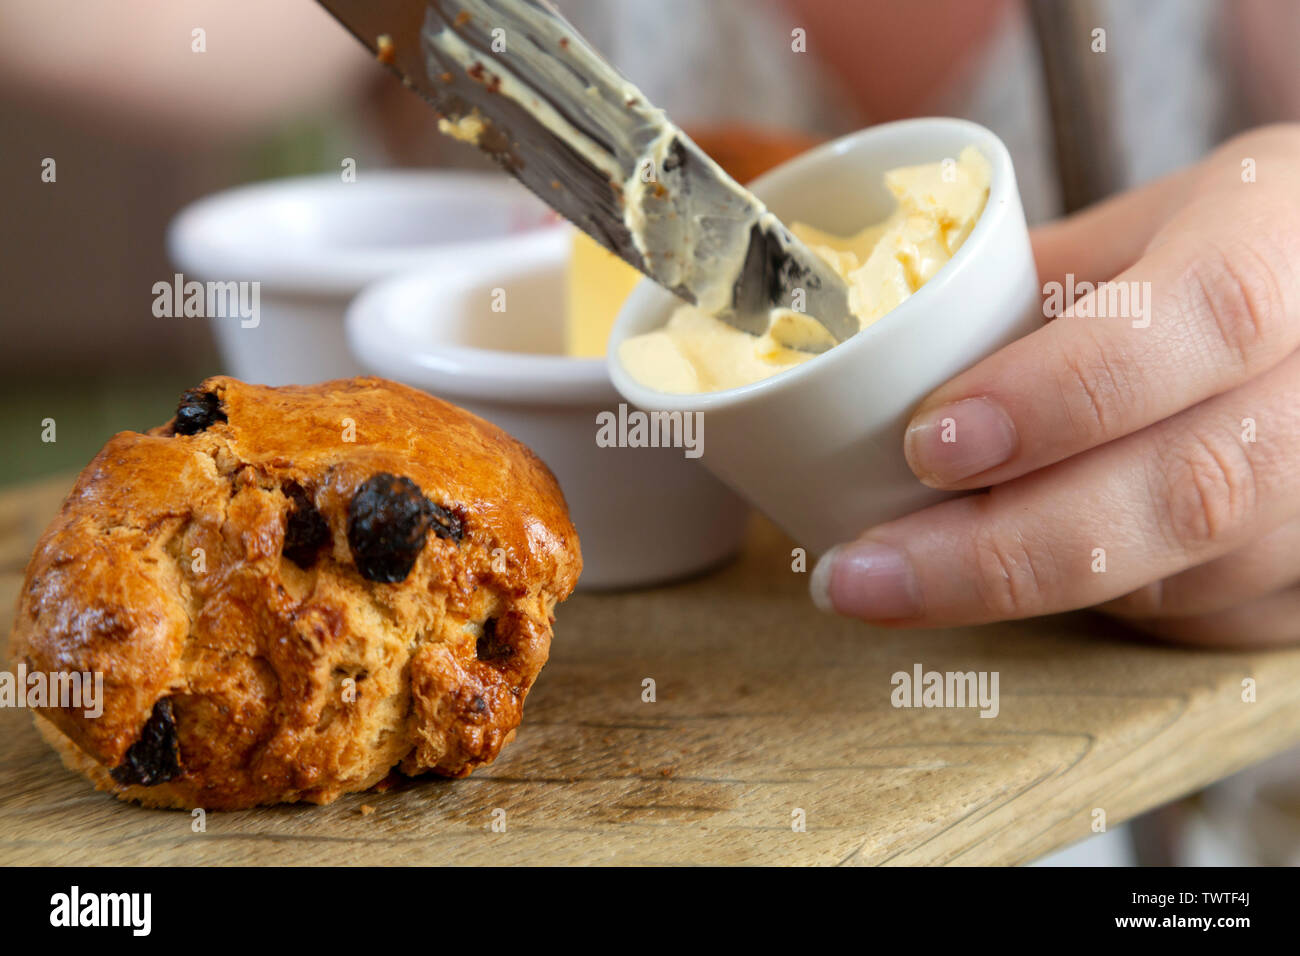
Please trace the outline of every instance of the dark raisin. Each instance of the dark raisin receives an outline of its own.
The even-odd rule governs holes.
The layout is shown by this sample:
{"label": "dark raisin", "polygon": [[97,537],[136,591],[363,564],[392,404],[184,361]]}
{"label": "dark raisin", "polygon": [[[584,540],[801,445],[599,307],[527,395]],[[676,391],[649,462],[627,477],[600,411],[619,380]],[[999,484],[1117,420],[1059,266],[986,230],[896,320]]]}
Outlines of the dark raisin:
{"label": "dark raisin", "polygon": [[476,642],[476,656],[478,660],[489,661],[509,657],[513,652],[512,647],[498,636],[498,621],[494,618],[489,618],[484,622],[481,635]]}
{"label": "dark raisin", "polygon": [[281,489],[290,501],[290,509],[287,516],[283,550],[284,556],[303,569],[308,569],[316,563],[320,552],[331,540],[330,527],[304,489],[296,483],[290,482]]}
{"label": "dark raisin", "polygon": [[462,540],[464,532],[463,522],[460,516],[432,502],[428,502],[429,513],[433,529],[438,536],[445,539],[450,539],[458,543]]}
{"label": "dark raisin", "polygon": [[377,473],[359,487],[349,505],[347,536],[355,562],[362,576],[369,580],[382,583],[397,583],[405,580],[423,548],[432,519],[430,504],[412,480],[387,473]]}
{"label": "dark raisin", "polygon": [[220,401],[214,393],[191,389],[183,394],[177,409],[174,430],[175,434],[192,435],[202,431],[217,422],[228,422],[227,414],[220,408]]}
{"label": "dark raisin", "polygon": [[110,771],[112,778],[120,784],[151,786],[171,780],[181,774],[178,741],[170,698],[162,698],[155,703],[149,720],[145,724],[139,738],[127,751],[122,763]]}

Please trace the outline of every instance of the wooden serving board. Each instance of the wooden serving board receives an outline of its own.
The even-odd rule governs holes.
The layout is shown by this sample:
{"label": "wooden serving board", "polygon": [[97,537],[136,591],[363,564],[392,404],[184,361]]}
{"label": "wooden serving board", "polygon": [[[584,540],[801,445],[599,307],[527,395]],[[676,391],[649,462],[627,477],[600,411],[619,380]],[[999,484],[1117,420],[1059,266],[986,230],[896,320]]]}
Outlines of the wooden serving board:
{"label": "wooden serving board", "polygon": [[[741,558],[714,573],[671,586],[616,594],[580,594],[560,607],[551,658],[528,700],[524,725],[496,763],[461,781],[416,780],[387,791],[347,796],[326,808],[305,805],[208,814],[204,833],[185,812],[144,810],[96,792],[46,748],[25,710],[0,710],[0,864],[738,864],[1019,864],[1090,835],[1098,808],[1110,827],[1300,741],[1300,651],[1245,654],[1190,651],[1139,643],[1097,617],[1073,615],[1013,624],[924,632],[891,632],[821,615],[806,600],[806,574],[791,572],[790,543],[766,522],[756,520]],[[10,615],[27,554],[71,483],[67,478],[0,493],[0,606]],[[1000,714],[985,720],[973,709],[895,709],[890,675],[919,663],[927,670],[999,672]],[[642,701],[646,678],[655,680],[656,701]],[[1256,702],[1242,700],[1246,678],[1255,681]]]}

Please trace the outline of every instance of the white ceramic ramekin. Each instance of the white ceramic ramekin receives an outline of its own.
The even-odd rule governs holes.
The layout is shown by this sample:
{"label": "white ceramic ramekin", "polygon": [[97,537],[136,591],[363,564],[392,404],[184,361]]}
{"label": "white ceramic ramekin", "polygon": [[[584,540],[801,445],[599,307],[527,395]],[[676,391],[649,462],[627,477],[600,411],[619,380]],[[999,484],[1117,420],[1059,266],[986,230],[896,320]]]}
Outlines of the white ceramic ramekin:
{"label": "white ceramic ramekin", "polygon": [[995,134],[976,124],[954,119],[915,119],[873,127],[829,143],[776,168],[752,184],[753,191],[785,222],[801,222],[846,236],[886,217],[894,205],[881,177],[890,168],[956,158],[965,146],[976,146],[991,163],[990,195],[984,213],[961,249],[926,285],[886,316],[846,342],[793,369],[754,384],[720,392],[687,395],[665,394],[631,379],[618,359],[618,348],[628,337],[662,327],[680,301],[647,279],[635,289],[619,315],[609,346],[608,361],[613,384],[633,405],[649,410],[702,412],[704,419],[703,463],[811,551],[819,553],[869,527],[941,500],[945,495],[922,485],[909,470],[903,454],[903,434],[911,413],[926,394],[982,358],[1040,326],[1042,320],[1034,260],[1010,155]]}
{"label": "white ceramic ramekin", "polygon": [[272,181],[233,189],[191,203],[174,218],[168,233],[168,254],[187,282],[259,282],[257,323],[234,317],[209,317],[227,372],[242,380],[273,385],[305,383],[359,374],[363,371],[348,349],[342,321],[348,302],[366,285],[382,277],[437,263],[448,250],[470,243],[485,257],[499,256],[518,235],[554,225],[555,215],[511,178],[490,172],[361,171],[352,183],[335,174]]}
{"label": "white ceramic ramekin", "polygon": [[617,412],[621,399],[611,384],[604,360],[564,356],[564,283],[570,241],[566,231],[554,231],[484,256],[482,250],[451,251],[435,266],[377,283],[364,291],[348,310],[347,331],[354,354],[369,371],[428,390],[498,425],[531,448],[552,470],[561,484],[581,541],[585,565],[579,586],[586,589],[647,585],[697,572],[721,562],[740,548],[748,507],[680,448],[601,447],[597,442],[599,412]]}

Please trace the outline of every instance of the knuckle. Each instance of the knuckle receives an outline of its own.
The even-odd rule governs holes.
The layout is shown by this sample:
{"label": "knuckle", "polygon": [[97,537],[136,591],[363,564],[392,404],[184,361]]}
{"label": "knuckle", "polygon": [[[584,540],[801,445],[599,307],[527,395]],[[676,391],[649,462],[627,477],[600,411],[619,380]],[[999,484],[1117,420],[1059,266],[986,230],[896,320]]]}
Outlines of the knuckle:
{"label": "knuckle", "polygon": [[1158,456],[1162,463],[1158,490],[1157,513],[1162,515],[1167,541],[1179,552],[1196,555],[1211,549],[1230,537],[1234,531],[1246,525],[1255,510],[1258,491],[1253,465],[1245,447],[1231,437],[1191,433],[1186,435],[1166,454]]}
{"label": "knuckle", "polygon": [[1086,352],[1062,351],[1058,384],[1068,421],[1078,440],[1093,441],[1113,435],[1123,415],[1122,409],[1134,399],[1133,385],[1118,361],[1107,356],[1104,350],[1099,346],[1090,348]]}
{"label": "knuckle", "polygon": [[1193,299],[1192,308],[1206,315],[1208,326],[1237,365],[1244,370],[1253,369],[1279,334],[1285,308],[1280,277],[1269,256],[1261,252],[1253,241],[1235,243],[1231,253],[1209,245],[1196,257],[1192,266],[1189,286]]}
{"label": "knuckle", "polygon": [[1159,617],[1168,611],[1168,599],[1163,580],[1157,580],[1135,590],[1099,605],[1099,609],[1121,618],[1148,618]]}
{"label": "knuckle", "polygon": [[978,531],[974,540],[975,581],[980,600],[985,610],[998,619],[1013,619],[1041,613],[1045,607],[1049,577],[1043,559],[1028,546],[1022,534],[990,529]]}

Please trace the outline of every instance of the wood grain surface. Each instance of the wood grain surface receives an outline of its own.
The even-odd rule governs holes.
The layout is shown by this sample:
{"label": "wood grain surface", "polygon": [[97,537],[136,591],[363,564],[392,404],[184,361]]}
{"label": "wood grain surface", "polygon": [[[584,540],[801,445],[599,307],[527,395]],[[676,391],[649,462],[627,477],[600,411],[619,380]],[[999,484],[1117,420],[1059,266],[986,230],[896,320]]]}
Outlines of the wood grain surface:
{"label": "wood grain surface", "polygon": [[[1075,615],[980,628],[894,633],[819,615],[806,599],[806,575],[791,572],[790,543],[765,522],[756,521],[741,558],[711,574],[668,587],[625,593],[579,595],[560,607],[552,656],[530,697],[519,735],[496,763],[461,781],[419,779],[382,793],[352,794],[327,807],[297,806],[208,814],[204,833],[185,812],[143,810],[94,791],[45,747],[26,710],[0,709],[0,863],[6,864],[823,864],[1019,864],[1090,835],[1094,809],[1104,810],[1109,827],[1300,741],[1300,651],[1247,654],[1189,651],[1139,643],[1095,616]],[[0,493],[0,606],[10,615],[27,554],[71,483],[65,479]],[[972,709],[894,709],[890,675],[918,663],[927,670],[999,672],[1000,714],[988,720]],[[1242,701],[1245,678],[1256,681],[1256,702]],[[641,699],[646,677],[656,681],[656,701]],[[494,811],[504,811],[505,832],[493,832]],[[791,826],[799,810],[807,820],[803,833]]]}

